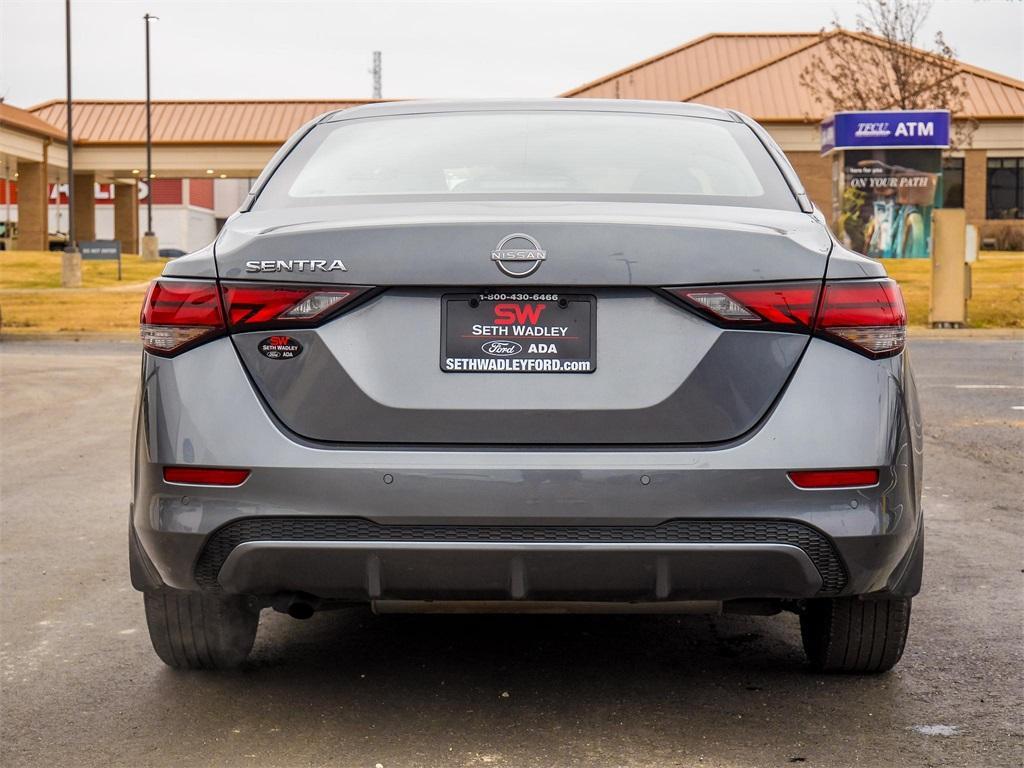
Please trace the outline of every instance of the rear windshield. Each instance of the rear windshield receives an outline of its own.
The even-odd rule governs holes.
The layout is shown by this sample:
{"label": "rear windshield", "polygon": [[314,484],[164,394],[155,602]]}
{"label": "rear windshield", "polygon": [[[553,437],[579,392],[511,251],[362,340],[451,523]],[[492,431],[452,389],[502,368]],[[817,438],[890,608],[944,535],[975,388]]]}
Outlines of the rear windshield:
{"label": "rear windshield", "polygon": [[292,151],[261,192],[256,207],[264,209],[394,197],[505,199],[644,200],[797,209],[795,200],[776,164],[750,129],[743,124],[705,118],[653,114],[550,111],[441,113],[356,119],[317,125]]}

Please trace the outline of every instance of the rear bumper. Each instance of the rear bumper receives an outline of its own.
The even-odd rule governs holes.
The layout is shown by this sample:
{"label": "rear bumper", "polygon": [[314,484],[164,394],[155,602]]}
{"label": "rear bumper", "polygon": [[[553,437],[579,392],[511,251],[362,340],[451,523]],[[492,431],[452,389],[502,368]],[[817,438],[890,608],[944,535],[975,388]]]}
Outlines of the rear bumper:
{"label": "rear bumper", "polygon": [[357,600],[516,600],[613,601],[795,599],[887,591],[905,581],[917,531],[907,547],[903,530],[879,535],[832,537],[804,523],[788,520],[732,519],[676,519],[653,526],[609,526],[379,525],[357,517],[241,517],[209,534],[144,530],[139,536],[150,583],[135,583],[139,589],[165,584],[182,589],[203,589],[268,597],[282,593],[305,593],[322,599]]}
{"label": "rear bumper", "polygon": [[634,544],[542,543],[306,542],[248,542],[235,547],[219,571],[218,582],[227,593],[270,595],[282,592],[299,592],[323,598],[349,600],[524,600],[599,601],[724,600],[744,598],[801,598],[819,593],[823,580],[805,552],[795,546],[779,544]]}
{"label": "rear bumper", "polygon": [[302,592],[324,598],[356,600],[470,599],[475,600],[718,600],[761,597],[792,598],[842,591],[848,575],[833,545],[823,534],[803,524],[783,521],[674,520],[655,526],[380,525],[357,518],[302,518],[248,518],[228,524],[208,538],[196,563],[195,576],[199,586],[243,594]]}
{"label": "rear bumper", "polygon": [[[904,357],[874,362],[814,339],[787,390],[755,432],[735,444],[708,450],[555,450],[335,448],[305,444],[282,431],[258,399],[225,338],[170,360],[145,357],[135,448],[133,526],[141,568],[132,569],[135,587],[166,586],[264,595],[296,591],[337,599],[724,600],[739,598],[797,598],[892,591],[904,581],[920,530],[920,424]],[[786,469],[878,467],[882,478],[878,487],[851,490],[801,491],[786,480]],[[253,475],[239,488],[172,485],[162,481],[163,465],[247,467]],[[252,525],[247,536],[224,536]]]}

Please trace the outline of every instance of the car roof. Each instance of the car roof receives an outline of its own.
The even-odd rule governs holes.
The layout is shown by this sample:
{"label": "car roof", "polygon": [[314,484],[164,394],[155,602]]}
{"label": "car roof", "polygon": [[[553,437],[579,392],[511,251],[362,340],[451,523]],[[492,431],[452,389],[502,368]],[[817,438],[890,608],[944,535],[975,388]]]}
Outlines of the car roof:
{"label": "car roof", "polygon": [[384,116],[465,112],[556,111],[574,111],[660,114],[668,114],[738,122],[738,118],[731,112],[718,108],[692,103],[660,101],[613,99],[580,99],[547,98],[543,99],[419,100],[399,101],[368,104],[335,111],[324,115],[319,121],[325,123]]}

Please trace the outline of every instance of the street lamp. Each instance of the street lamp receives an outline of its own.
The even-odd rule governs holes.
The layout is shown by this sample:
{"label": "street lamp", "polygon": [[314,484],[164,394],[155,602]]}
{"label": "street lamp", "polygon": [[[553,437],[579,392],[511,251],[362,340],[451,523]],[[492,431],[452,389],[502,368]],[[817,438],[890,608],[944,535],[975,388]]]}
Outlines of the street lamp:
{"label": "street lamp", "polygon": [[[71,9],[70,0],[65,0],[66,52],[66,108],[67,112],[66,135],[68,166],[68,198],[69,220],[68,239],[62,257],[62,286],[66,288],[80,288],[82,283],[81,264],[81,255],[78,249],[74,215],[74,194],[72,96],[71,19]],[[59,204],[59,179],[57,188]]]}
{"label": "street lamp", "polygon": [[143,16],[145,29],[146,89],[146,182],[148,186],[147,201],[147,226],[142,243],[142,260],[157,260],[159,255],[158,240],[153,230],[152,211],[152,200],[153,196],[152,183],[153,178],[152,161],[152,129],[151,106],[150,69],[150,21],[159,18],[148,13]]}

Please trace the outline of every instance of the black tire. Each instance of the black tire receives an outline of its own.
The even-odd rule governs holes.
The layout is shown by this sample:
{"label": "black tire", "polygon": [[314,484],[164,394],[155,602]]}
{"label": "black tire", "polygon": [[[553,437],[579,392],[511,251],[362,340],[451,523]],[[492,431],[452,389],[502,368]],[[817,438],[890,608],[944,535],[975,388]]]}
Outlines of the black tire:
{"label": "black tire", "polygon": [[812,666],[818,671],[825,672],[874,674],[890,670],[901,659],[909,629],[911,610],[911,598],[896,598],[873,600],[863,600],[856,597],[811,600],[800,617],[804,650]]}
{"label": "black tire", "polygon": [[257,630],[259,612],[245,598],[163,589],[144,593],[145,612],[151,641],[155,652],[164,663],[176,669],[226,669],[238,666],[246,659],[253,645]]}

